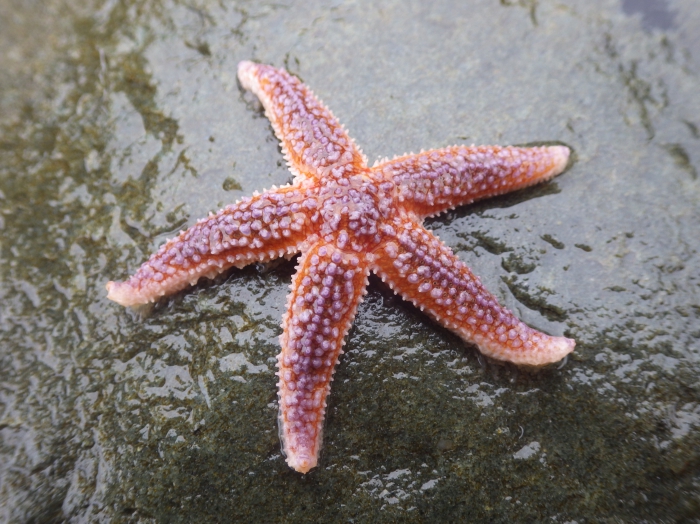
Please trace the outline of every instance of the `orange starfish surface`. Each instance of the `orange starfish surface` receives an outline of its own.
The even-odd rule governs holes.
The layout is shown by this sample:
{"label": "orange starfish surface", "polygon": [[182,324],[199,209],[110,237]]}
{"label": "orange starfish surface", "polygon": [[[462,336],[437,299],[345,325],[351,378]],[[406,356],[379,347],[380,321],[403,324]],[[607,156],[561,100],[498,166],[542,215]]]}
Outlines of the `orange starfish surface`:
{"label": "orange starfish surface", "polygon": [[284,70],[246,61],[237,66],[240,83],[260,98],[294,177],[293,183],[246,198],[200,221],[161,247],[128,281],[107,283],[108,298],[126,306],[147,303],[196,283],[201,276],[210,278],[232,266],[239,267],[301,252],[282,324],[281,347],[277,368],[282,446],[289,466],[304,474],[317,465],[330,383],[347,334],[366,289],[369,272],[374,271],[394,290],[489,357],[521,365],[540,366],[560,360],[574,349],[575,340],[547,335],[525,325],[495,299],[450,248],[423,226],[423,219],[465,203],[522,188],[553,177],[564,170],[571,152],[564,146],[523,148],[491,146],[456,146],[397,157],[369,168],[363,154],[333,115],[302,82]]}

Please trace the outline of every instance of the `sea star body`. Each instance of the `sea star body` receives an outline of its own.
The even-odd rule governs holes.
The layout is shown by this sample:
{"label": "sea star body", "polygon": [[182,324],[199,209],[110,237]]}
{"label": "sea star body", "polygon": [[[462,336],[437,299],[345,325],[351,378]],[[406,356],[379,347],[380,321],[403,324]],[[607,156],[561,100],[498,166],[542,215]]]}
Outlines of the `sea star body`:
{"label": "sea star body", "polygon": [[108,282],[108,298],[126,306],[150,302],[196,283],[200,277],[211,277],[228,268],[301,252],[282,324],[281,347],[277,367],[282,444],[288,465],[304,474],[317,464],[327,396],[343,342],[365,292],[370,270],[376,273],[394,290],[489,357],[522,365],[539,366],[560,360],[574,349],[574,340],[546,335],[525,325],[495,299],[457,256],[422,224],[424,218],[465,203],[532,185],[563,172],[570,152],[566,146],[524,148],[456,146],[398,157],[368,168],[365,157],[333,115],[301,81],[283,70],[245,61],[237,66],[240,83],[259,97],[272,124],[294,178],[293,183],[245,198],[200,221],[167,242],[125,282]]}

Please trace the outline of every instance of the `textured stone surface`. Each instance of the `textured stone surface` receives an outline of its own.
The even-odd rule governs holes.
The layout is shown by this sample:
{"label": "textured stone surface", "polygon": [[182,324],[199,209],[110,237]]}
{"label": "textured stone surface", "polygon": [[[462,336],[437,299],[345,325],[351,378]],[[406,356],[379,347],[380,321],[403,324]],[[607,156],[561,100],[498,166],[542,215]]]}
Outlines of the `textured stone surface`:
{"label": "textured stone surface", "polygon": [[[153,522],[373,520],[572,521],[692,520],[699,512],[700,339],[699,182],[700,106],[697,89],[700,67],[699,14],[694,1],[500,2],[369,2],[241,3],[224,8],[218,3],[35,3],[0,1],[0,395],[0,520]],[[479,360],[478,353],[396,296],[378,279],[372,277],[337,369],[319,467],[303,477],[288,468],[279,452],[274,364],[293,262],[234,269],[136,315],[106,300],[103,285],[121,271],[131,272],[177,230],[257,189],[288,183],[289,175],[275,139],[254,98],[240,90],[235,67],[244,58],[286,67],[315,89],[362,147],[371,164],[379,157],[459,143],[526,144],[559,141],[573,148],[577,160],[566,175],[548,184],[452,211],[427,223],[509,308],[534,328],[575,337],[578,348],[563,368],[535,374]]]}

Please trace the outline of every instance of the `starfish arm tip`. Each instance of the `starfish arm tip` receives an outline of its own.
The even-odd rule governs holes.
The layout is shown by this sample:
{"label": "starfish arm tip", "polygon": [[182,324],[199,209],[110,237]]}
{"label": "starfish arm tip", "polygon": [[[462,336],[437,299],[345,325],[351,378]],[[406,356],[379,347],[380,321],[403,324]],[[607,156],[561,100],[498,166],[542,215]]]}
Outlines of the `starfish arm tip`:
{"label": "starfish arm tip", "polygon": [[238,64],[237,68],[239,73],[244,72],[249,70],[255,66],[255,63],[251,61],[247,60],[243,60],[238,63]]}
{"label": "starfish arm tip", "polygon": [[558,145],[556,146],[550,146],[550,150],[554,157],[555,173],[558,174],[564,171],[568,164],[571,152],[571,150],[568,146]]}
{"label": "starfish arm tip", "polygon": [[574,351],[576,344],[576,340],[564,337],[556,337],[561,340],[560,344],[563,352],[563,356],[564,356]]}
{"label": "starfish arm tip", "polygon": [[523,351],[499,344],[495,344],[491,341],[480,341],[476,343],[482,353],[494,359],[509,362],[525,368],[541,368],[559,362],[574,350],[576,344],[575,340],[564,337],[553,337],[540,333],[544,340],[540,339],[536,347],[531,350]]}
{"label": "starfish arm tip", "polygon": [[537,366],[541,366],[561,361],[565,357],[575,350],[576,343],[574,339],[563,337],[551,337],[545,347],[545,349],[533,365]]}
{"label": "starfish arm tip", "polygon": [[144,303],[145,302],[139,293],[135,292],[128,282],[117,282],[111,281],[107,283],[106,288],[108,292],[107,298],[123,306],[132,306]]}
{"label": "starfish arm tip", "polygon": [[294,453],[289,455],[286,461],[289,466],[296,471],[300,473],[305,474],[317,465],[317,457],[307,453]]}
{"label": "starfish arm tip", "polygon": [[251,89],[254,84],[252,78],[255,74],[255,70],[258,64],[247,60],[244,60],[238,63],[237,69],[237,73],[239,80],[245,89]]}

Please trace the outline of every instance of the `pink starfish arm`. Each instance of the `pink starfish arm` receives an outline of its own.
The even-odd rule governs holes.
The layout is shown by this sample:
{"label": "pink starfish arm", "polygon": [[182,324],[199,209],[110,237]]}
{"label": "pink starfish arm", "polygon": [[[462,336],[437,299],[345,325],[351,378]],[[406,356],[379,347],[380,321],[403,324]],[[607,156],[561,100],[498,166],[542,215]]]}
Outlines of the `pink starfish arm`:
{"label": "pink starfish arm", "polygon": [[319,242],[306,251],[300,258],[288,298],[288,307],[283,319],[283,333],[280,338],[282,350],[278,357],[280,428],[283,449],[288,465],[303,474],[316,466],[320,450],[327,397],[335,366],[341,353],[344,338],[351,325],[366,289],[369,266],[354,253],[345,251],[324,242]]}
{"label": "pink starfish arm", "polygon": [[534,147],[530,148],[489,146],[455,146],[396,158],[373,167],[373,171],[379,171],[397,184],[399,201],[412,204],[411,209],[420,217],[426,217],[472,201],[516,190],[546,180],[559,174],[565,169],[571,151],[565,146]]}
{"label": "pink starfish arm", "polygon": [[197,282],[200,277],[212,278],[231,266],[242,267],[254,261],[264,261],[298,252],[303,244],[309,241],[309,220],[303,205],[312,191],[293,186],[272,189],[228,206],[216,214],[200,220],[193,226],[167,242],[140,267],[134,275],[124,282],[111,282],[107,284],[108,298],[124,306],[130,306],[152,302],[162,296],[171,294]]}
{"label": "pink starfish arm", "polygon": [[385,238],[376,249],[376,267],[371,267],[393,290],[412,302],[439,323],[456,333],[466,341],[476,344],[482,353],[492,358],[528,366],[540,366],[558,361],[574,349],[575,341],[564,337],[552,337],[529,327],[519,320],[507,309],[499,305],[497,301],[456,255],[433,234],[407,215],[394,218],[393,226],[384,228]]}
{"label": "pink starfish arm", "polygon": [[330,175],[334,178],[340,178],[345,174],[366,168],[366,159],[339,122],[306,85],[283,69],[277,69],[271,66],[245,61],[241,61],[238,67],[238,77],[243,87],[250,90],[258,96],[277,136],[281,143],[283,153],[293,174],[305,179],[320,180]]}

